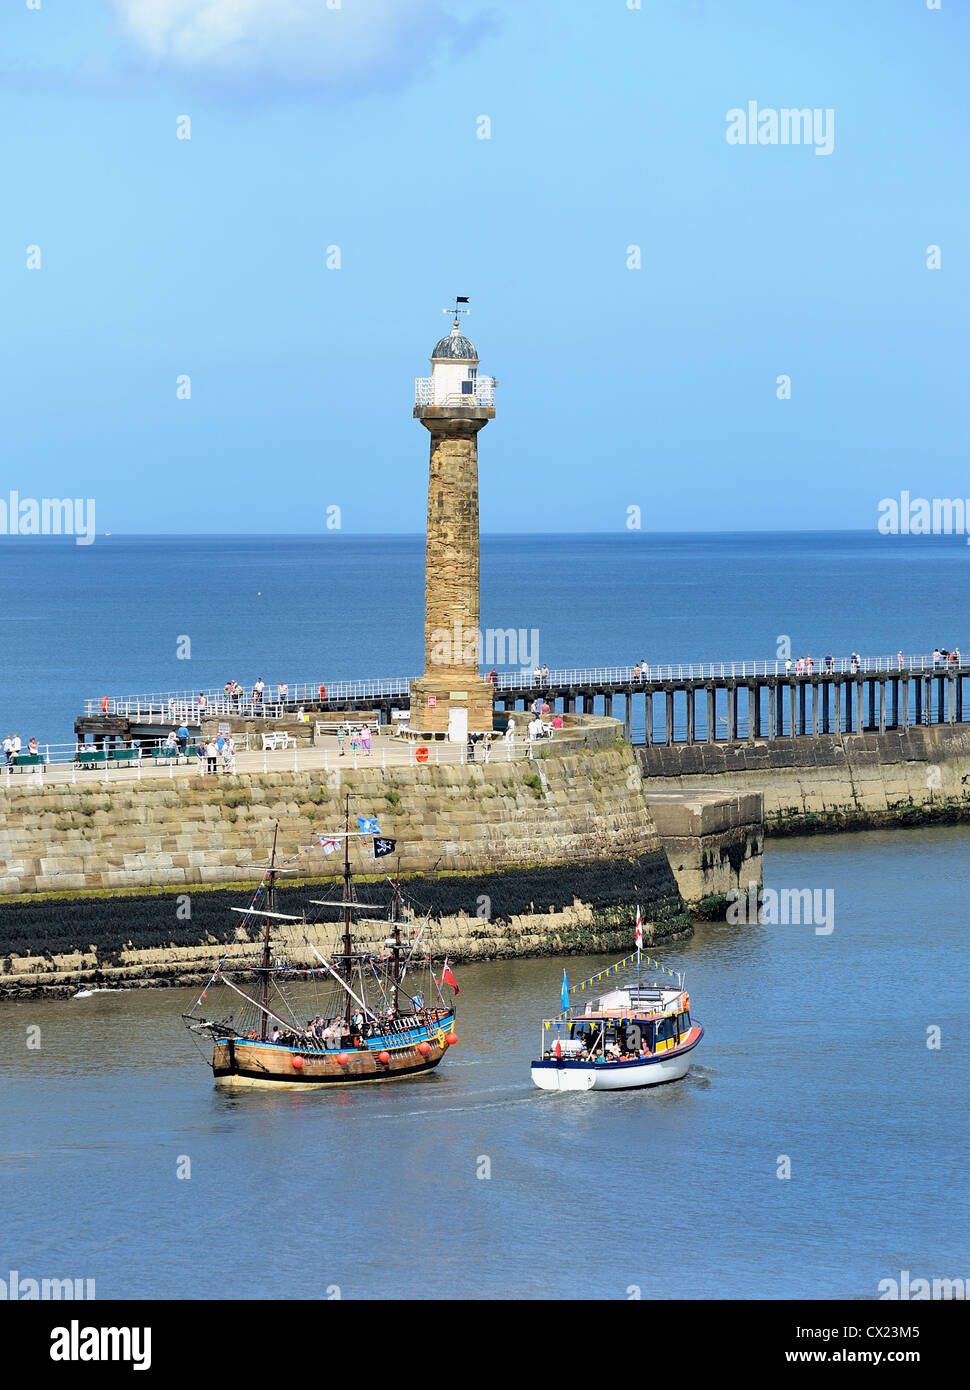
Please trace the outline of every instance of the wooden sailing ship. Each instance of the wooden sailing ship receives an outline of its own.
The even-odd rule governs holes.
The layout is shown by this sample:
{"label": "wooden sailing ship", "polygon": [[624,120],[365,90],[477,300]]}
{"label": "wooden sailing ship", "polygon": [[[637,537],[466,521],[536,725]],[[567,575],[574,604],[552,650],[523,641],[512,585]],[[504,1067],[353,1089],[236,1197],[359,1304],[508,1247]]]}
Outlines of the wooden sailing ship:
{"label": "wooden sailing ship", "polygon": [[[308,1087],[384,1081],[430,1073],[455,1043],[455,1004],[445,999],[442,984],[459,993],[446,959],[439,980],[435,977],[428,935],[429,916],[420,921],[398,882],[390,879],[391,899],[384,904],[359,900],[351,871],[351,842],[379,834],[374,821],[358,818],[361,830],[351,831],[348,798],[343,834],[322,838],[315,843],[333,849],[343,840],[343,891],[339,898],[312,899],[305,905],[318,911],[313,915],[277,911],[277,880],[288,871],[277,859],[278,825],[265,877],[249,907],[232,909],[243,915],[243,939],[235,941],[191,1011],[181,1016],[196,1039],[212,1041],[211,1067],[217,1085],[232,1087]],[[227,1016],[215,1020],[202,1015],[213,990],[218,990],[232,1007]],[[309,937],[333,934],[325,953]],[[246,946],[259,945],[257,958],[246,961]],[[318,920],[322,913],[336,913],[336,919]],[[262,926],[253,943],[254,925]]]}

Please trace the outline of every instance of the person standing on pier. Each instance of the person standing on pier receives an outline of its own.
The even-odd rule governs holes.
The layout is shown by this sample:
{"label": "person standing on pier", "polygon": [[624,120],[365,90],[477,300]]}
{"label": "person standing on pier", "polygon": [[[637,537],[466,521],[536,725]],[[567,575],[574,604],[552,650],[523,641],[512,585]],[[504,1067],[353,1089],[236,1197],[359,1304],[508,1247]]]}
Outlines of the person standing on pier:
{"label": "person standing on pier", "polygon": [[362,727],[361,734],[362,751],[368,756],[370,756],[371,750],[371,733],[369,724],[365,723]]}
{"label": "person standing on pier", "polygon": [[252,702],[254,707],[257,705],[262,706],[264,689],[264,682],[260,676],[256,682],[253,688]]}
{"label": "person standing on pier", "polygon": [[904,665],[904,658],[902,650],[897,651],[897,669],[901,671]]}
{"label": "person standing on pier", "polygon": [[176,737],[179,750],[181,754],[185,753],[188,743],[189,735],[189,731],[186,725],[182,722],[179,726],[176,732]]}
{"label": "person standing on pier", "polygon": [[339,755],[341,757],[345,755],[344,745],[346,737],[346,730],[344,726],[340,725],[337,730],[337,739]]}

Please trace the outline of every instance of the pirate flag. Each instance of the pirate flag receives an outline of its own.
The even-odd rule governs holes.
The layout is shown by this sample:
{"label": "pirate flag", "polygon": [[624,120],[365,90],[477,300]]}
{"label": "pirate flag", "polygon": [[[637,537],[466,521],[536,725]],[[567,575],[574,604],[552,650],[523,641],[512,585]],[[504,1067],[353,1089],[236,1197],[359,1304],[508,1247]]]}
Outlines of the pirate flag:
{"label": "pirate flag", "polygon": [[385,856],[394,852],[396,848],[396,839],[375,836],[373,841],[374,853],[375,858],[379,858]]}

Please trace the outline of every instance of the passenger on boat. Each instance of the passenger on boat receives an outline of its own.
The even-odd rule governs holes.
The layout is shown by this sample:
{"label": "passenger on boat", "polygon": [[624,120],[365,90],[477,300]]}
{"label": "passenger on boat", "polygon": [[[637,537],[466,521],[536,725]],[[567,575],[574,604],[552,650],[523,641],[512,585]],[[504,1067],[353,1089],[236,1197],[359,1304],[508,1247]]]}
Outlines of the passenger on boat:
{"label": "passenger on boat", "polygon": [[271,1037],[271,1041],[274,1043],[280,1042],[282,1035],[281,1031],[278,1027],[274,1027]]}

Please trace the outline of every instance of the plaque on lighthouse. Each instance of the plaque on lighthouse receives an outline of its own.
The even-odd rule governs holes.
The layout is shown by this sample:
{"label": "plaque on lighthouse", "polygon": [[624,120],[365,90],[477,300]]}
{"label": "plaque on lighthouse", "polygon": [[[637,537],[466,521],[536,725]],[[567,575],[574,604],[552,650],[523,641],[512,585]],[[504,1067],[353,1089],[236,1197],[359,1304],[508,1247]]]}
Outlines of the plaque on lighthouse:
{"label": "plaque on lighthouse", "polygon": [[493,730],[493,686],[479,675],[481,654],[478,471],[477,435],[494,416],[494,378],[480,375],[478,351],[461,329],[464,300],[460,298],[449,312],[453,320],[450,332],[436,343],[430,358],[431,376],[416,379],[414,415],[431,434],[427,518],[425,609],[425,671],[412,686],[410,732],[464,743],[470,733]]}

